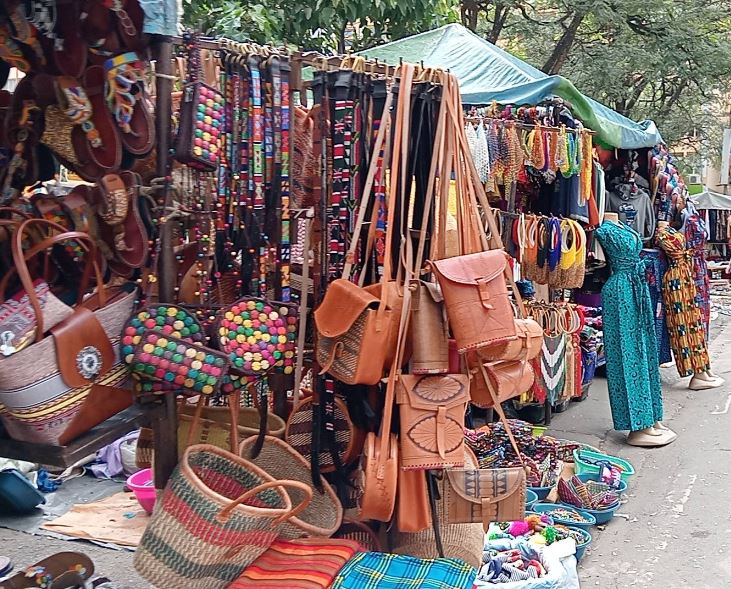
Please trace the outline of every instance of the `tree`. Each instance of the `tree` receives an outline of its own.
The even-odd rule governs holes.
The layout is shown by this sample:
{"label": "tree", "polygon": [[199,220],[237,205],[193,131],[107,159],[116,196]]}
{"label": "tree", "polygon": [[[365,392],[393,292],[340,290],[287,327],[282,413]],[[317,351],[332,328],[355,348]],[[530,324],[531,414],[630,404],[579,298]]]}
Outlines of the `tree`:
{"label": "tree", "polygon": [[304,3],[293,0],[185,0],[184,20],[188,26],[211,35],[224,35],[236,39],[249,39],[257,42],[290,43],[301,48],[343,53],[348,49],[356,50],[382,42],[416,33],[458,20],[457,5],[451,0],[315,0],[311,3]]}

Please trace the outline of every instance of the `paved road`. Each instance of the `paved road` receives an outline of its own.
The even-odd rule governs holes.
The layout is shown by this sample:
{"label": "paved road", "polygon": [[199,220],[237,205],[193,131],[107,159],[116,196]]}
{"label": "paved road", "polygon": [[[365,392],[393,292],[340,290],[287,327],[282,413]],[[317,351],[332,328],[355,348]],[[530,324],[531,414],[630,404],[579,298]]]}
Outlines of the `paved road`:
{"label": "paved road", "polygon": [[710,346],[713,370],[728,381],[722,388],[694,393],[687,389],[688,379],[679,379],[674,368],[661,369],[667,424],[678,433],[678,440],[666,448],[652,449],[632,448],[623,443],[623,437],[612,430],[605,381],[595,382],[586,401],[555,417],[551,429],[557,436],[583,440],[631,461],[638,473],[631,481],[628,491],[631,499],[618,511],[629,519],[614,518],[606,530],[596,533],[593,548],[588,552],[581,567],[580,576],[583,588],[622,589],[630,587],[647,587],[661,589],[727,589],[731,587],[731,495],[731,427],[731,323],[726,323],[713,337]]}
{"label": "paved road", "polygon": [[[595,542],[581,566],[580,576],[583,588],[622,589],[630,587],[647,587],[661,589],[731,589],[731,465],[731,321],[713,335],[711,351],[714,370],[729,381],[721,389],[694,393],[687,389],[687,379],[679,380],[674,369],[662,369],[665,400],[666,421],[680,436],[675,443],[665,448],[648,450],[626,446],[621,435],[612,430],[605,379],[597,379],[592,386],[589,398],[580,404],[573,404],[567,412],[555,416],[550,431],[559,437],[583,441],[629,459],[638,471],[629,488],[630,501],[618,511],[628,519],[616,517],[604,531],[595,533]],[[132,589],[148,589],[149,585],[133,573],[131,553],[114,551],[81,542],[67,542],[0,529],[0,553],[10,556],[17,565],[25,565],[57,551],[79,550],[87,553],[96,563],[97,571]]]}

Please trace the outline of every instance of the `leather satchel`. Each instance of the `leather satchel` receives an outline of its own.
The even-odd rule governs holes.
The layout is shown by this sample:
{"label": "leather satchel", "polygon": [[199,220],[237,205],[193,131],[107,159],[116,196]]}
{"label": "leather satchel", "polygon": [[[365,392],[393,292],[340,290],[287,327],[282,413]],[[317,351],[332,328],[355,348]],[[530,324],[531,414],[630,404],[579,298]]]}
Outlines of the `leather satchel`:
{"label": "leather satchel", "polygon": [[504,251],[491,250],[431,262],[442,290],[450,326],[460,353],[516,339],[514,316],[505,279],[507,256]]}
{"label": "leather satchel", "polygon": [[[502,403],[513,398],[517,397],[531,389],[535,376],[532,366],[529,362],[520,360],[502,361],[483,364],[481,369],[479,364],[470,370],[471,381],[470,386],[470,397],[473,404],[482,408],[492,408],[495,404],[495,397],[498,403]],[[491,394],[486,381],[486,377],[490,382],[496,397]]]}
{"label": "leather satchel", "polygon": [[530,318],[514,318],[517,339],[503,342],[477,350],[476,355],[484,361],[490,361],[531,360],[540,354],[543,342],[543,329],[536,321]]}
{"label": "leather satchel", "polygon": [[469,398],[469,379],[467,375],[459,374],[444,375],[401,375],[397,390],[397,401],[399,405],[400,425],[400,443],[401,465],[402,469],[440,469],[464,466],[464,416]]}
{"label": "leather satchel", "polygon": [[453,524],[482,523],[486,531],[490,522],[498,522],[522,520],[525,514],[526,474],[522,468],[503,468],[499,469],[454,469],[446,471],[445,497],[448,522]]}
{"label": "leather satchel", "polygon": [[393,357],[395,346],[390,350],[390,345],[399,332],[393,333],[393,319],[401,315],[387,304],[387,297],[379,299],[374,293],[380,294],[377,289],[365,289],[345,279],[337,279],[330,284],[321,304],[313,314],[318,334],[316,345],[316,357],[322,373],[328,373],[334,378],[346,384],[374,385],[380,381],[389,358]]}
{"label": "leather satchel", "polygon": [[412,350],[411,365],[411,373],[416,374],[445,374],[449,372],[449,331],[443,304],[443,297],[437,283],[420,281],[412,285],[411,324],[411,346]]}

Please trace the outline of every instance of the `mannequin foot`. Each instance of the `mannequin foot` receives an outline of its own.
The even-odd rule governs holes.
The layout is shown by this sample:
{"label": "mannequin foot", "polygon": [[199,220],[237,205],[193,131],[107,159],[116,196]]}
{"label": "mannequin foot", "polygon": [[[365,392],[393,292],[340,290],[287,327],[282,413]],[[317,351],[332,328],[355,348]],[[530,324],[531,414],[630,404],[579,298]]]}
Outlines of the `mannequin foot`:
{"label": "mannequin foot", "polygon": [[713,376],[708,372],[702,372],[694,375],[691,379],[688,388],[697,391],[721,387],[725,382],[722,378]]}
{"label": "mannequin foot", "polygon": [[670,431],[668,427],[660,421],[658,421],[654,423],[653,427],[655,430],[662,431]]}
{"label": "mannequin foot", "polygon": [[641,430],[630,432],[627,438],[627,444],[640,447],[660,447],[671,443],[677,439],[677,434],[666,428],[661,430],[652,427]]}

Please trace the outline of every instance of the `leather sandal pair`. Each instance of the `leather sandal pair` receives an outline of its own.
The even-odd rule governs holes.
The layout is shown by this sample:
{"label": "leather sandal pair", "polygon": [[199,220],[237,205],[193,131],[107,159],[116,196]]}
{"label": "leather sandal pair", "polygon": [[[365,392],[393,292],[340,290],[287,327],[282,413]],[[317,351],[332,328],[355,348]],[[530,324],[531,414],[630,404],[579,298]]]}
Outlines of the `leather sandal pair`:
{"label": "leather sandal pair", "polygon": [[116,0],[112,2],[106,2],[102,0],[83,0],[83,10],[86,15],[82,28],[82,33],[89,45],[90,59],[92,63],[100,65],[107,59],[125,51],[141,51],[146,47],[147,41],[146,36],[142,32],[144,21],[144,13],[137,0]]}
{"label": "leather sandal pair", "polygon": [[92,193],[91,199],[98,214],[100,235],[113,253],[113,258],[109,260],[110,269],[121,276],[129,276],[131,269],[141,268],[147,260],[149,251],[148,234],[139,212],[139,206],[141,178],[131,171],[125,171],[118,174],[109,174],[104,176]]}

